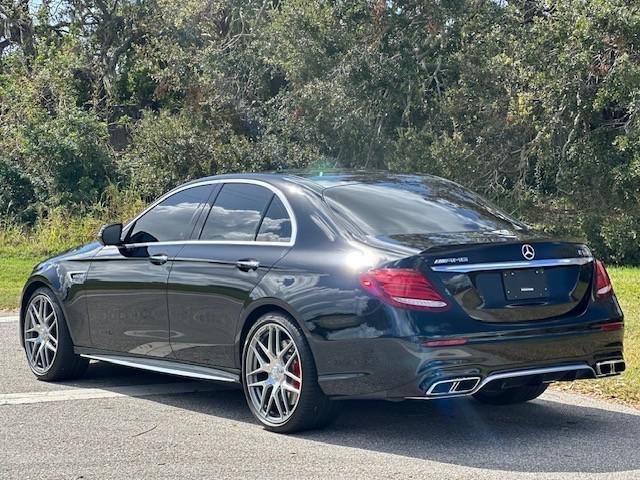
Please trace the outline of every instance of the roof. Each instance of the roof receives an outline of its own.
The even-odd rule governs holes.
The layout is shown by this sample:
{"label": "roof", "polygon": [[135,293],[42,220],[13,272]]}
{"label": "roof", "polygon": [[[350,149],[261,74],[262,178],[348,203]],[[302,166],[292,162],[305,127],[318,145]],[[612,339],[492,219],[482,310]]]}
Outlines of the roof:
{"label": "roof", "polygon": [[211,176],[202,178],[188,182],[184,185],[192,183],[216,179],[254,179],[277,185],[283,182],[289,182],[297,184],[318,192],[335,186],[353,184],[403,184],[407,185],[416,184],[424,184],[425,180],[437,184],[442,182],[453,183],[444,179],[429,175],[403,174],[392,173],[387,171],[345,170],[334,169],[328,170],[295,170],[276,172],[250,173],[234,173]]}

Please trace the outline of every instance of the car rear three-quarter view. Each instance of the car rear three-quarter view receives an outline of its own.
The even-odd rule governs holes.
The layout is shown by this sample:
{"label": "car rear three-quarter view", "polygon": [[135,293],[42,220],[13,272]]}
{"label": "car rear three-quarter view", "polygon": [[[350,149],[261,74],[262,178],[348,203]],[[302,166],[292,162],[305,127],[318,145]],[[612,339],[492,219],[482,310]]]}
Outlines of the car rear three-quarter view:
{"label": "car rear three-quarter view", "polygon": [[322,426],[332,418],[336,400],[353,398],[425,400],[469,395],[488,404],[510,404],[534,399],[544,392],[549,383],[614,375],[623,372],[623,316],[604,266],[583,243],[543,237],[459,185],[437,177],[364,172],[340,172],[321,175],[279,174],[239,174],[205,178],[185,184],[166,194],[127,225],[114,224],[103,227],[98,241],[37,265],[24,288],[21,312],[21,337],[31,369],[40,380],[58,380],[81,375],[91,359],[177,375],[241,384],[252,414],[268,429],[284,433]]}

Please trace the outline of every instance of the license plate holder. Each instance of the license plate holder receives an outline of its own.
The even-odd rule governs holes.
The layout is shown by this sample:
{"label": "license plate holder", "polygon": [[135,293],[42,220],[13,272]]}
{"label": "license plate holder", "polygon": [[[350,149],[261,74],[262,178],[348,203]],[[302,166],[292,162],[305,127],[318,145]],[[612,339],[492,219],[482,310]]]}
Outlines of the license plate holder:
{"label": "license plate holder", "polygon": [[508,300],[516,300],[541,299],[549,297],[549,292],[545,272],[541,267],[534,269],[530,269],[512,270],[504,271],[502,275],[505,295]]}

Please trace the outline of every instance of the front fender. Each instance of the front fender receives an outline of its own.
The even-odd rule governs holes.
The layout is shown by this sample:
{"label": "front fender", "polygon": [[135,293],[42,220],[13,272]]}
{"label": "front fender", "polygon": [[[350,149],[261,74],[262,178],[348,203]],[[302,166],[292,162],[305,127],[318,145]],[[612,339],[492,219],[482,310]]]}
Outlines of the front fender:
{"label": "front fender", "polygon": [[23,289],[20,304],[20,325],[22,326],[28,302],[34,291],[41,287],[48,287],[56,297],[65,317],[67,326],[75,346],[91,346],[91,341],[84,288],[84,281],[89,269],[91,260],[100,247],[95,243],[84,246],[61,255],[44,261],[35,266]]}
{"label": "front fender", "polygon": [[[51,278],[45,273],[38,270],[40,265],[36,266],[27,280],[21,294],[19,314],[19,324],[20,332],[22,332],[28,302],[34,291],[42,287],[48,287],[56,294],[56,288],[52,286]],[[21,345],[24,347],[24,339],[22,334],[20,334]]]}

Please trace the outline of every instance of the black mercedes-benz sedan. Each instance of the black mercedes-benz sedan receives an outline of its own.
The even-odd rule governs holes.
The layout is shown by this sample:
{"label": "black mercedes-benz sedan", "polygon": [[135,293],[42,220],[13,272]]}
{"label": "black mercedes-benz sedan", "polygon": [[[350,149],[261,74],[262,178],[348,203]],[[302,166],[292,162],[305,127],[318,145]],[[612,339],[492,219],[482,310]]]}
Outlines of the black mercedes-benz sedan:
{"label": "black mercedes-benz sedan", "polygon": [[364,172],[336,172],[323,174],[242,174],[210,177],[187,183],[166,194],[126,225],[112,224],[102,227],[97,241],[39,264],[27,281],[21,302],[21,338],[31,370],[40,380],[55,381],[82,375],[91,359],[188,377],[241,384],[254,417],[268,429],[284,433],[322,426],[330,420],[337,398],[432,399],[470,395],[483,402],[497,405],[528,401],[542,395],[549,383],[614,375],[623,371],[623,316],[604,266],[581,242],[545,238],[455,183],[437,177]]}

